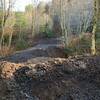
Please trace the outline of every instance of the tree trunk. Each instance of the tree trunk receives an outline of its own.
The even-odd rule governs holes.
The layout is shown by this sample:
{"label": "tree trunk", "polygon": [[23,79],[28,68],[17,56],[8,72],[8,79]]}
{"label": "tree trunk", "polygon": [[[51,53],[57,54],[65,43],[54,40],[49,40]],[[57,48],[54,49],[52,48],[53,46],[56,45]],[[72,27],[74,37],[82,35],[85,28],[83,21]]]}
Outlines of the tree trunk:
{"label": "tree trunk", "polygon": [[5,31],[4,30],[5,24],[4,26],[5,14],[5,0],[3,1],[1,1],[2,7],[2,24],[1,22],[2,26],[1,24],[2,30],[2,34],[0,40],[0,48],[1,50],[4,38]]}
{"label": "tree trunk", "polygon": [[94,0],[94,20],[93,25],[92,38],[92,43],[91,50],[91,54],[94,55],[96,54],[96,41],[95,36],[96,34],[97,24],[99,12],[99,0]]}

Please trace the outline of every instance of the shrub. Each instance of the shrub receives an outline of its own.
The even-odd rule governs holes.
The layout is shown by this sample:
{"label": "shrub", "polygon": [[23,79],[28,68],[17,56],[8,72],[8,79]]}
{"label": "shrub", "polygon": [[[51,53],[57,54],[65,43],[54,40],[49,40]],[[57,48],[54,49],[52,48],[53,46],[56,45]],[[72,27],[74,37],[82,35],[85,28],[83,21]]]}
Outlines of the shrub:
{"label": "shrub", "polygon": [[73,38],[73,40],[72,38],[69,44],[67,49],[65,49],[65,53],[67,53],[69,55],[81,55],[85,53],[86,53],[86,54],[91,52],[91,36],[90,38],[86,38],[83,36],[79,37],[74,38],[76,37]]}
{"label": "shrub", "polygon": [[26,42],[23,38],[22,40],[18,40],[16,44],[16,48],[15,46],[16,50],[21,50],[25,49],[29,47],[29,44],[27,42],[27,40]]}
{"label": "shrub", "polygon": [[7,56],[13,53],[14,53],[14,47],[9,48],[9,47],[5,45],[6,46],[3,46],[0,50],[0,56],[2,57]]}

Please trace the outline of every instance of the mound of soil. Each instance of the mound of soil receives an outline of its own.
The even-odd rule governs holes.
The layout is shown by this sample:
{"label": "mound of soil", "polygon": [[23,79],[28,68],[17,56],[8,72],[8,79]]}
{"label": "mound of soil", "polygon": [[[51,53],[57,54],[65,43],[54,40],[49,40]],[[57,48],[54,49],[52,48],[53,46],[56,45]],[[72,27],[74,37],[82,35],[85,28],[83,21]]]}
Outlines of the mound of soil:
{"label": "mound of soil", "polygon": [[6,62],[4,61],[0,62],[0,100],[100,100],[100,56],[90,57],[92,56],[80,56],[78,57],[70,57],[66,59],[62,58],[52,58],[48,57],[44,58],[45,57],[38,58],[38,57],[27,62],[23,63],[16,63]]}

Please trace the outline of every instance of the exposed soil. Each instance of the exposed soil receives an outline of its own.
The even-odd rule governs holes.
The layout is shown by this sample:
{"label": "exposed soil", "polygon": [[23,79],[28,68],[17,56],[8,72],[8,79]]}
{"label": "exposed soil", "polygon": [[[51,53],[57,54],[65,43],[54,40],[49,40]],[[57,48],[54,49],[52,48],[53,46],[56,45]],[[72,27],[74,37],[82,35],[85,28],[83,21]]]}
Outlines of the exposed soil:
{"label": "exposed soil", "polygon": [[18,52],[18,53],[8,57],[4,58],[1,59],[0,64],[0,100],[100,100],[100,56],[77,56],[65,58],[65,54],[61,48],[61,44],[59,43],[57,41],[59,40],[55,41],[58,43],[54,44],[46,42],[40,43],[36,46],[30,49],[24,51]]}

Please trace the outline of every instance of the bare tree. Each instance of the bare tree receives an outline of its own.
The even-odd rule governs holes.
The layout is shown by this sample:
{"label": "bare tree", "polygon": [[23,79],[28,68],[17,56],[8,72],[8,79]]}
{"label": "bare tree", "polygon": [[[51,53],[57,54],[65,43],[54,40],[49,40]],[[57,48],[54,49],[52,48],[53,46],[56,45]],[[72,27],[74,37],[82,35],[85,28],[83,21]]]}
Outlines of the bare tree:
{"label": "bare tree", "polygon": [[[12,14],[12,9],[15,2],[15,0],[2,0],[0,1],[1,3],[2,9],[1,7],[2,11],[2,26],[1,24],[2,28],[2,33],[0,41],[0,50],[2,47],[3,44],[4,46],[4,42],[5,28],[6,24],[9,17],[10,16],[11,17],[13,13]],[[8,44],[10,48],[12,37],[12,33],[14,32],[11,32],[9,38],[9,43]]]}
{"label": "bare tree", "polygon": [[83,0],[85,1],[81,0],[54,0],[53,2],[55,7],[54,10],[56,10],[57,16],[59,16],[59,18],[61,25],[62,33],[64,37],[64,43],[66,48],[69,44],[71,39],[70,40],[72,33],[79,34],[86,32],[86,31],[89,26],[89,25],[91,22],[93,14],[92,6],[91,3],[92,5],[92,0]]}
{"label": "bare tree", "polygon": [[[39,0],[32,0],[32,3],[34,10],[32,10],[32,26],[31,26],[31,30],[32,30],[32,36],[34,36],[34,33],[36,33],[36,31],[38,32],[39,31],[39,26],[37,20],[38,20],[37,4],[38,5]],[[35,5],[35,6],[34,6]],[[36,27],[37,27],[37,28]],[[36,28],[36,29],[35,29]],[[37,29],[37,30],[36,29]],[[36,30],[36,31],[35,30]]]}

